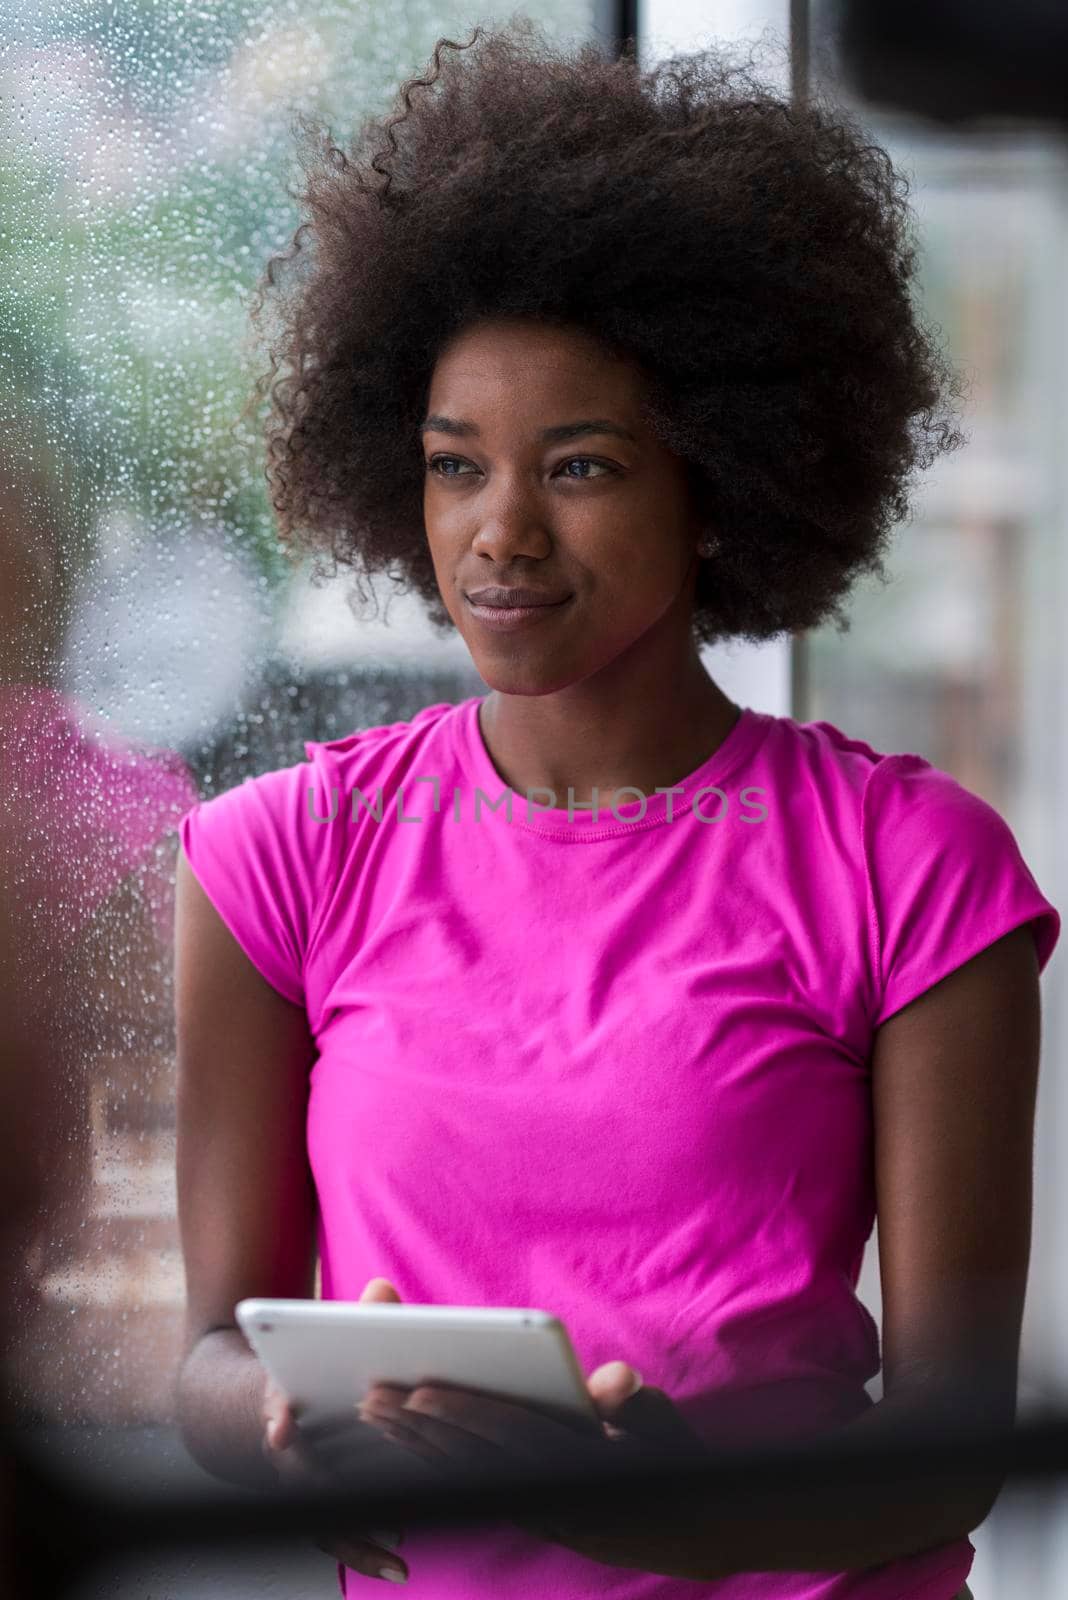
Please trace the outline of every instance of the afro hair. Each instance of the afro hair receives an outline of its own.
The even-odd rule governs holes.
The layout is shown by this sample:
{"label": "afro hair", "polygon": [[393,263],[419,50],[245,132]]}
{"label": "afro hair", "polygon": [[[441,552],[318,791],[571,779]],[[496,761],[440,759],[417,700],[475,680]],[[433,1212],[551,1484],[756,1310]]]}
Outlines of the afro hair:
{"label": "afro hair", "polygon": [[894,526],[908,518],[911,476],[963,442],[951,404],[962,384],[917,313],[910,290],[917,262],[905,179],[860,125],[821,90],[800,102],[780,96],[722,45],[639,68],[631,48],[611,59],[593,42],[558,50],[529,18],[518,16],[497,32],[477,26],[466,45],[440,38],[426,74],[403,83],[388,117],[365,121],[346,154],[310,116],[299,117],[306,216],[285,252],[271,257],[252,301],[252,327],[259,328],[268,294],[276,316],[265,373],[249,405],[268,397],[266,475],[282,547],[317,554],[367,577],[386,572],[401,591],[419,594],[435,631],[454,629],[435,579],[423,518],[424,465],[419,429],[438,352],[468,324],[509,315],[582,329],[637,364],[645,376],[643,412],[652,432],[686,463],[698,517],[717,535],[718,551],[699,566],[692,623],[699,644],[735,637],[757,643],[832,621],[848,632],[843,602],[862,571],[887,579],[881,561]]}

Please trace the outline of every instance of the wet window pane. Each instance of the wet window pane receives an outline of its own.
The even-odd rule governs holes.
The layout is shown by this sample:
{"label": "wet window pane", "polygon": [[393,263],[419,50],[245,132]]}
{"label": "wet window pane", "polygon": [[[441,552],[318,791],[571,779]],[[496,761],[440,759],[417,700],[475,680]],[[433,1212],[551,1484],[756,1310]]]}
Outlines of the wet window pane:
{"label": "wet window pane", "polygon": [[[287,247],[298,221],[295,117],[309,111],[344,142],[365,115],[382,115],[402,81],[426,68],[436,42],[507,20],[511,8],[317,1],[18,6],[3,0],[1,160],[3,474],[0,498],[0,819],[11,926],[6,941],[25,1048],[8,1086],[32,1082],[35,1061],[49,1064],[37,1127],[51,1183],[27,1260],[16,1245],[14,1396],[22,1414],[51,1422],[156,1422],[170,1419],[184,1289],[175,1218],[172,933],[176,820],[194,800],[303,757],[303,741],[410,716],[422,706],[484,690],[461,641],[432,635],[420,604],[383,584],[365,616],[350,608],[347,578],[317,586],[308,567],[293,572],[278,550],[256,420],[240,417],[263,354],[249,345],[248,296],[270,255]],[[590,37],[590,0],[553,0],[537,9],[544,33],[562,42]]]}

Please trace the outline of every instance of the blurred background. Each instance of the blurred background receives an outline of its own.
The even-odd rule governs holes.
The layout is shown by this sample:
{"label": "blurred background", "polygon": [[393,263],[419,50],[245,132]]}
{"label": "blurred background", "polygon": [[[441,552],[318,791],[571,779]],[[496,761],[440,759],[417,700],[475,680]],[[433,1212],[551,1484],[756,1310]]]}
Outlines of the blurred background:
{"label": "blurred background", "polygon": [[[513,9],[425,0],[71,0],[0,1],[0,853],[11,916],[2,968],[25,1026],[6,1037],[5,1108],[38,1142],[51,1183],[46,1204],[14,1163],[5,1182],[21,1210],[8,1211],[10,1416],[106,1447],[116,1424],[168,1445],[184,1290],[175,1219],[172,919],[177,818],[195,799],[304,757],[303,742],[410,716],[423,705],[485,692],[461,641],[433,639],[416,602],[381,588],[378,616],[357,612],[345,578],[321,585],[278,553],[255,422],[237,420],[262,361],[247,343],[247,298],[270,253],[285,248],[298,222],[292,116],[308,109],[342,136],[428,61],[436,41],[507,20]],[[921,306],[972,383],[964,424],[972,442],[928,474],[915,520],[897,531],[891,585],[857,589],[849,631],[707,652],[711,673],[737,701],[804,721],[824,719],[881,750],[917,752],[986,799],[1005,816],[1045,894],[1068,904],[1068,654],[1068,461],[1063,373],[1068,352],[1068,169],[1063,128],[1020,117],[957,125],[852,97],[830,8],[755,0],[646,0],[637,10],[586,0],[538,0],[536,20],[560,42],[635,32],[642,63],[724,39],[793,41],[793,88],[827,80],[910,176],[922,255]],[[1044,1045],[1037,1122],[1033,1256],[1022,1352],[1021,1411],[1068,1403],[1068,1181],[1058,1154],[1068,1136],[1063,949],[1043,974]],[[973,1540],[975,1600],[1049,1600],[1068,1592],[1068,1484],[1061,1491],[1009,1488]],[[332,1593],[333,1565],[323,1554],[226,1561],[191,1554],[87,1580],[83,1594],[304,1596]],[[870,1242],[859,1292],[879,1321],[877,1232]]]}

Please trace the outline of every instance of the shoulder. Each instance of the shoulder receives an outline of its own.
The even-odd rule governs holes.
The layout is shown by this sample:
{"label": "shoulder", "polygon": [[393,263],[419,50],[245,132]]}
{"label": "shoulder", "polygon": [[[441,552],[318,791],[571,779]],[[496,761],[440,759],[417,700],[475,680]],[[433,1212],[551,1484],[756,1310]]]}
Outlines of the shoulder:
{"label": "shoulder", "polygon": [[892,759],[865,740],[848,733],[826,720],[802,722],[788,716],[769,717],[769,728],[761,752],[776,788],[796,811],[807,803],[852,815],[859,837],[866,792],[877,767]]}
{"label": "shoulder", "polygon": [[771,735],[766,744],[768,755],[780,776],[811,786],[825,801],[836,800],[856,806],[857,821],[868,833],[891,824],[896,827],[910,816],[919,830],[939,820],[981,835],[984,831],[1004,835],[1009,826],[992,805],[921,755],[913,752],[886,752],[824,720],[801,723],[789,717],[773,717]]}
{"label": "shoulder", "polygon": [[1021,924],[1032,923],[1040,969],[1045,967],[1059,938],[1060,916],[1040,889],[1023,856],[1011,827],[993,805],[916,752],[884,752],[824,721],[803,723],[777,716],[765,744],[771,778],[789,816],[791,849],[802,857],[797,870],[816,874],[825,899],[839,878],[828,870],[832,860],[848,863],[852,911],[865,931],[879,1022],[943,976]]}
{"label": "shoulder", "polygon": [[945,771],[916,753],[896,753],[884,756],[871,772],[864,795],[864,842],[870,857],[887,871],[908,878],[929,858],[996,868],[1000,870],[1026,868],[1011,826],[992,804]]}
{"label": "shoulder", "polygon": [[329,814],[335,793],[357,785],[387,781],[391,774],[401,775],[417,752],[421,758],[431,737],[440,737],[449,716],[458,708],[444,701],[422,709],[411,718],[355,730],[331,740],[304,742],[305,758],[299,762],[246,777],[232,787],[198,801],[182,819],[183,845],[194,827],[208,828],[215,834],[231,833],[251,843],[257,838],[277,837],[293,843],[316,837]]}
{"label": "shoulder", "polygon": [[444,759],[455,719],[461,708],[450,702],[437,702],[420,710],[410,718],[356,730],[334,740],[305,742],[306,762],[301,766],[310,770],[310,779],[324,794],[334,787],[341,789],[356,785],[388,784],[391,778],[401,779],[415,760],[424,764],[429,753],[439,754]]}
{"label": "shoulder", "polygon": [[320,780],[315,764],[307,760],[246,777],[229,788],[201,797],[182,817],[179,831],[183,847],[188,852],[193,839],[202,836],[237,846],[275,839],[293,839],[301,834],[301,818],[307,805],[306,790],[318,790]]}

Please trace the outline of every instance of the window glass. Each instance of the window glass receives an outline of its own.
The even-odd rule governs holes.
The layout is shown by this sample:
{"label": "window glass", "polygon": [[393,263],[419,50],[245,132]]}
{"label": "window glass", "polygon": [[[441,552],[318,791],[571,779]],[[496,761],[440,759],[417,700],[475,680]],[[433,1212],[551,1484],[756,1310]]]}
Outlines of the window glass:
{"label": "window glass", "polygon": [[[194,800],[303,757],[303,741],[410,716],[423,705],[483,691],[461,640],[433,637],[418,604],[379,590],[379,614],[362,621],[347,604],[347,578],[319,587],[280,555],[267,494],[258,421],[240,414],[265,361],[249,340],[248,297],[270,255],[287,247],[298,223],[295,116],[309,111],[345,143],[365,115],[382,115],[402,81],[424,70],[440,36],[466,43],[476,23],[500,25],[512,10],[387,1],[219,0],[209,6],[90,0],[75,6],[2,0],[0,151],[3,469],[0,479],[0,840],[11,929],[3,970],[17,997],[25,1046],[40,1052],[38,1131],[50,1180],[48,1200],[28,1221],[34,1245],[18,1257],[13,1392],[22,1414],[52,1423],[156,1423],[170,1418],[184,1290],[175,1219],[172,934],[176,820]],[[545,0],[537,20],[551,39],[576,43],[593,32],[591,0]]]}
{"label": "window glass", "polygon": [[[957,131],[856,102],[838,80],[832,36],[817,25],[816,70],[863,119],[909,180],[920,258],[916,302],[968,382],[961,420],[968,442],[925,475],[915,497],[913,519],[893,532],[885,587],[872,578],[859,585],[848,609],[850,631],[817,630],[805,638],[803,718],[827,720],[881,750],[917,752],[993,805],[1007,821],[1044,892],[1059,907],[1068,897],[1068,852],[1063,821],[1068,801],[1065,616],[1068,612],[1068,482],[1064,453],[1065,243],[1068,238],[1068,161],[1062,139],[1023,125]],[[1068,1190],[1061,1153],[1068,1130],[1068,1024],[1056,951],[1043,978],[1043,1043],[1036,1121],[1032,1257],[1022,1336],[1019,1401],[1021,1415],[1044,1412],[1063,1395],[1068,1377],[1064,1335],[1068,1297],[1061,1265],[1068,1251]],[[971,1536],[978,1552],[971,1582],[976,1594],[1060,1593],[1068,1580],[1065,1546],[1057,1548],[1054,1529],[1065,1525],[1065,1488],[1013,1485],[990,1519]],[[859,1291],[877,1317],[880,1313],[877,1227],[869,1244]]]}

